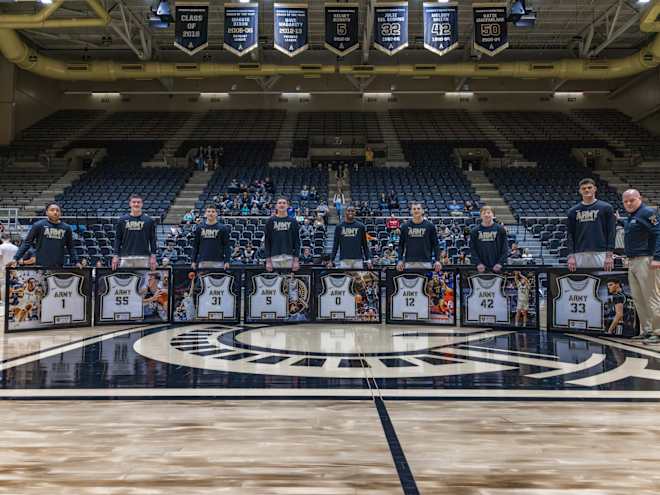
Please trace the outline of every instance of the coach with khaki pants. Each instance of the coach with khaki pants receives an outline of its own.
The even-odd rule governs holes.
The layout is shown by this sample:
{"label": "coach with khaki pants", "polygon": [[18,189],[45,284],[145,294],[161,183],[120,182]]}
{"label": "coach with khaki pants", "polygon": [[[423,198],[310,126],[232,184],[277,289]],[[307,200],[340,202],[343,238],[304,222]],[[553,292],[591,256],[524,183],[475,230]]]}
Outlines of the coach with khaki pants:
{"label": "coach with khaki pants", "polygon": [[658,218],[657,211],[643,204],[639,191],[632,189],[623,192],[623,204],[629,215],[625,222],[625,253],[629,260],[629,282],[636,309],[640,319],[641,331],[640,337],[652,342],[660,342],[660,222]]}

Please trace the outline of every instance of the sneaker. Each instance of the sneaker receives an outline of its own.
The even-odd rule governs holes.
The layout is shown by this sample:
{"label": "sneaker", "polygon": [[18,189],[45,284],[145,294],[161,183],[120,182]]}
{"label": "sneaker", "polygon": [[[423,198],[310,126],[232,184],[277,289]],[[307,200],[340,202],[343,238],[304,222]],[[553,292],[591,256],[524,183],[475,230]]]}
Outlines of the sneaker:
{"label": "sneaker", "polygon": [[660,344],[660,336],[656,335],[651,335],[643,341],[646,344]]}

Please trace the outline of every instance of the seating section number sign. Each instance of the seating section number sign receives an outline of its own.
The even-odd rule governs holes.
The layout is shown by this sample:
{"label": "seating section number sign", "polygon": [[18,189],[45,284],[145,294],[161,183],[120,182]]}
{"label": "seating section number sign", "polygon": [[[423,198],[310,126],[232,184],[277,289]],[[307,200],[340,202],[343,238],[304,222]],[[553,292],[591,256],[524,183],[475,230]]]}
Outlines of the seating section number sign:
{"label": "seating section number sign", "polygon": [[394,270],[388,270],[386,281],[386,323],[414,323],[456,326],[456,272],[452,270],[437,273],[430,270],[408,271],[401,273]]}
{"label": "seating section number sign", "polygon": [[241,271],[202,270],[174,269],[172,273],[173,284],[172,289],[173,300],[172,305],[172,321],[176,323],[181,322],[213,322],[236,323],[240,321],[241,308],[240,304],[241,276]]}
{"label": "seating section number sign", "polygon": [[73,269],[60,269],[48,270],[22,267],[7,270],[5,285],[5,327],[8,332],[64,327],[90,326],[92,321],[91,302],[91,270]]}
{"label": "seating section number sign", "polygon": [[531,329],[540,329],[539,315],[538,280],[537,271],[519,267],[515,268],[506,268],[499,273],[480,273],[474,269],[461,271],[461,322],[463,326],[486,327],[511,327]]}
{"label": "seating section number sign", "polygon": [[160,323],[169,321],[170,270],[166,269],[152,271],[141,269],[122,269],[114,271],[107,269],[96,269],[95,324],[113,324],[129,322]]}
{"label": "seating section number sign", "polygon": [[631,337],[638,334],[638,320],[628,281],[627,272],[621,271],[612,272],[590,271],[570,273],[564,270],[550,270],[548,274],[549,289],[548,294],[548,329],[553,330],[607,334],[615,336]]}

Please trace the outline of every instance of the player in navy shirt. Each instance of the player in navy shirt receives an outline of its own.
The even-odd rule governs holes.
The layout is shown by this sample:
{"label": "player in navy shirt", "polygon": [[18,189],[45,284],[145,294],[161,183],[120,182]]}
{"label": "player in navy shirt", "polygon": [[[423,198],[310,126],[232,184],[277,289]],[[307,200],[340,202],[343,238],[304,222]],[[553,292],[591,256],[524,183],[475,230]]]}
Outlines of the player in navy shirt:
{"label": "player in navy shirt", "polygon": [[116,226],[116,236],[114,246],[114,255],[112,261],[112,269],[123,268],[149,268],[154,271],[157,267],[157,261],[156,256],[157,248],[156,229],[154,220],[143,212],[143,199],[138,195],[131,195],[129,201],[130,213],[122,216]]}
{"label": "player in navy shirt", "polygon": [[20,261],[28,250],[33,249],[36,257],[36,265],[52,268],[58,268],[64,265],[66,250],[70,257],[71,264],[77,264],[76,257],[73,246],[73,237],[72,228],[67,224],[61,221],[61,207],[55,203],[49,203],[46,208],[47,219],[43,219],[34,223],[25,239],[16,253],[13,260],[8,266],[15,267],[19,259]]}
{"label": "player in navy shirt", "polygon": [[497,272],[501,271],[502,267],[506,263],[509,251],[508,244],[508,235],[505,228],[501,225],[494,222],[494,213],[491,207],[487,206],[483,206],[480,211],[481,219],[481,223],[473,228],[470,233],[471,262],[476,264],[479,272],[482,273],[487,269]]}
{"label": "player in navy shirt", "polygon": [[231,247],[229,233],[229,229],[225,226],[218,223],[218,216],[216,207],[213,205],[207,205],[205,209],[205,221],[197,226],[194,233],[192,248],[192,268],[220,268],[229,269],[229,264],[231,256]]}
{"label": "player in navy shirt", "polygon": [[360,222],[355,220],[355,208],[352,206],[348,206],[344,214],[345,220],[335,228],[332,252],[328,266],[332,267],[333,261],[339,251],[340,258],[339,268],[350,269],[362,269],[364,264],[363,260],[367,259],[367,266],[371,269],[370,252],[367,242],[365,225]]}
{"label": "player in navy shirt", "polygon": [[633,189],[623,192],[623,205],[629,216],[625,222],[625,253],[628,258],[628,275],[631,292],[640,321],[641,333],[640,337],[647,338],[652,342],[660,342],[660,222],[657,211],[643,204],[639,191]]}
{"label": "player in navy shirt", "polygon": [[570,271],[574,271],[578,268],[603,268],[608,271],[613,270],[613,254],[615,246],[616,226],[616,220],[613,208],[610,204],[596,199],[597,188],[594,180],[588,178],[580,181],[579,186],[582,201],[568,211],[567,229],[568,243],[568,266]]}
{"label": "player in navy shirt", "polygon": [[287,214],[289,203],[287,198],[281,197],[277,199],[275,215],[266,222],[264,238],[264,249],[266,260],[266,270],[271,271],[275,268],[290,268],[294,271],[299,270],[300,242],[298,222]]}
{"label": "player in navy shirt", "polygon": [[397,271],[402,271],[406,268],[417,269],[425,269],[430,268],[434,258],[433,269],[438,273],[442,268],[440,253],[440,248],[436,228],[432,223],[424,218],[424,211],[421,203],[415,202],[411,206],[412,219],[404,224],[401,228],[398,250],[399,260],[397,267]]}

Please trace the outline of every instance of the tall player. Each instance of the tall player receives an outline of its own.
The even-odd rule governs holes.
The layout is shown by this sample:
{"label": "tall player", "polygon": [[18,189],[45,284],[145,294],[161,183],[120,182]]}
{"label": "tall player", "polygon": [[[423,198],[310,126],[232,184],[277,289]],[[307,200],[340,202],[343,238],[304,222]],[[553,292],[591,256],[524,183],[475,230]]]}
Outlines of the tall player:
{"label": "tall player", "polygon": [[367,242],[365,225],[360,222],[355,220],[355,206],[348,206],[345,211],[344,221],[335,228],[332,252],[328,267],[332,267],[335,258],[338,252],[340,257],[339,268],[348,269],[363,269],[365,259],[367,267],[371,268],[370,252]]}
{"label": "tall player", "polygon": [[114,255],[112,261],[112,269],[123,268],[149,268],[154,271],[157,267],[156,253],[157,249],[156,228],[154,220],[142,211],[143,205],[143,200],[141,196],[134,194],[129,199],[130,213],[122,216],[116,226],[116,235],[114,247]]}
{"label": "tall player", "polygon": [[568,267],[571,272],[579,268],[596,268],[611,271],[614,265],[613,254],[615,246],[616,226],[616,220],[613,208],[610,204],[596,198],[597,187],[595,181],[589,177],[580,181],[579,190],[583,200],[568,211],[567,233],[568,237]]}
{"label": "tall player", "polygon": [[72,228],[67,224],[61,221],[61,207],[56,203],[49,203],[46,208],[47,219],[43,219],[35,222],[9,265],[11,267],[15,267],[17,263],[31,248],[35,250],[36,265],[52,268],[61,268],[64,264],[66,250],[68,253],[72,264],[78,264],[73,245],[73,235]]}
{"label": "tall player", "polygon": [[296,220],[288,216],[289,200],[284,197],[277,198],[275,215],[270,218],[265,224],[264,248],[266,259],[266,267],[267,271],[271,271],[275,268],[289,268],[297,272],[299,268],[300,243],[299,230],[299,226]]}
{"label": "tall player", "polygon": [[437,272],[441,271],[442,267],[440,255],[440,249],[436,227],[429,221],[424,218],[424,210],[420,202],[413,202],[411,206],[412,219],[404,224],[401,228],[399,244],[398,249],[399,261],[397,265],[397,270],[402,272],[405,268],[414,269],[428,269],[432,267]]}
{"label": "tall player", "polygon": [[196,227],[194,234],[192,245],[192,269],[229,269],[229,264],[231,256],[231,247],[229,233],[229,228],[218,223],[218,213],[215,205],[210,204],[205,207],[205,221]]}
{"label": "tall player", "polygon": [[489,206],[483,206],[480,211],[481,223],[470,230],[470,237],[471,259],[473,263],[477,265],[477,269],[481,274],[487,269],[496,272],[500,272],[508,257],[508,238],[506,230],[503,226],[494,222],[494,210]]}

